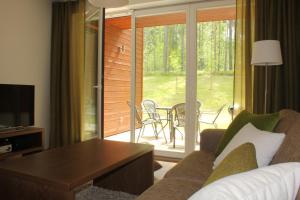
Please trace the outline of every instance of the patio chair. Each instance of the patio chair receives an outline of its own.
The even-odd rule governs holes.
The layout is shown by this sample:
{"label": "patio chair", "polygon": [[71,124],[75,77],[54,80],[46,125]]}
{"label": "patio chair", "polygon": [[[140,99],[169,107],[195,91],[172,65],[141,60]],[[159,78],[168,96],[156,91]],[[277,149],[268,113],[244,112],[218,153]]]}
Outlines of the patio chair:
{"label": "patio chair", "polygon": [[[185,127],[185,103],[182,103],[174,105],[172,109],[172,113],[174,113],[174,116],[172,120],[173,125],[172,126],[172,130],[171,132],[173,140],[173,148],[175,148],[176,132],[176,130],[180,132],[183,139],[183,133],[177,128],[181,127]],[[201,104],[198,100],[197,102],[196,109],[197,113],[197,120],[199,117],[200,113],[200,111]],[[197,121],[197,132],[199,132],[199,124],[198,120]],[[173,114],[172,115],[173,117]]]}
{"label": "patio chair", "polygon": [[227,105],[225,104],[223,105],[215,112],[204,111],[202,112],[201,113],[199,120],[200,123],[209,124],[214,126],[214,128],[217,128],[217,124],[216,122],[218,118],[220,115],[220,114],[225,107]]}
{"label": "patio chair", "polygon": [[[134,108],[135,110],[135,114],[136,122],[141,126],[139,131],[137,139],[137,144],[141,136],[143,136],[145,128],[147,125],[151,125],[154,132],[156,131],[155,126],[154,128],[155,121],[149,118],[148,118],[144,120],[142,120],[142,118],[139,112],[138,113],[138,109],[136,105]],[[127,101],[128,106],[131,107],[131,103]]]}
{"label": "patio chair", "polygon": [[[159,113],[158,113],[156,108],[159,106],[152,100],[143,100],[142,103],[142,105],[144,109],[148,115],[149,119],[151,119],[155,122],[154,125],[155,131],[154,131],[156,139],[158,139],[158,136],[160,132],[163,132],[164,137],[166,144],[167,142],[167,140],[166,135],[164,129],[166,125],[164,126],[162,122],[162,120]],[[158,132],[157,127],[158,123],[161,127],[161,130],[159,131]]]}

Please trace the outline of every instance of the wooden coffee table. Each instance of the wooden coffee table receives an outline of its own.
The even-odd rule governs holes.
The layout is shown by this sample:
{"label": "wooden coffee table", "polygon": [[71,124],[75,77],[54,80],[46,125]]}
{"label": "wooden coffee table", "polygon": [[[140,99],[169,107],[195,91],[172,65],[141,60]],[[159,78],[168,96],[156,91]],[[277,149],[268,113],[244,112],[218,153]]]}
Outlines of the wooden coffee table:
{"label": "wooden coffee table", "polygon": [[153,184],[153,146],[140,144],[116,142],[103,140],[94,139],[89,141],[78,144],[67,146],[12,160],[8,160],[0,162],[0,199],[13,199],[48,200],[52,199],[59,200],[71,200],[75,199],[75,191],[80,187],[90,181],[93,181],[95,185],[105,188],[135,194],[140,194]]}

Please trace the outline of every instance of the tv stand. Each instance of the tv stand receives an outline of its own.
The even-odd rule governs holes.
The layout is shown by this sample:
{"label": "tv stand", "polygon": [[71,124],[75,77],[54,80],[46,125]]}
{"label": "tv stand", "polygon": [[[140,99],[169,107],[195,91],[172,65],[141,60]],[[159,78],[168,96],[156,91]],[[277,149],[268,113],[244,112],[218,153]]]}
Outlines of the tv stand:
{"label": "tv stand", "polygon": [[17,128],[4,131],[0,131],[0,144],[3,143],[7,143],[12,145],[12,151],[7,153],[0,153],[0,160],[3,160],[9,158],[15,157],[19,157],[24,155],[31,154],[37,152],[42,151],[44,146],[43,141],[44,141],[43,136],[44,138],[44,129],[40,128],[32,127],[17,127]]}
{"label": "tv stand", "polygon": [[16,127],[15,130],[17,131],[21,131],[26,129],[30,127],[28,127],[18,126],[20,127]]}
{"label": "tv stand", "polygon": [[27,129],[28,128],[30,127],[17,126],[19,127],[1,127],[0,134],[2,133],[6,133],[18,131]]}

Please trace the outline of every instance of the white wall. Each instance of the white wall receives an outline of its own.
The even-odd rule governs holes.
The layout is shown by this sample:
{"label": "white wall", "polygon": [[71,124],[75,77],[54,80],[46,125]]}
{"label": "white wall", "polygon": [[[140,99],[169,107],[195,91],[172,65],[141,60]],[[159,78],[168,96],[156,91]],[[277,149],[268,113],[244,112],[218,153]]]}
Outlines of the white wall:
{"label": "white wall", "polygon": [[50,58],[51,36],[51,0],[0,0],[0,83],[17,84],[30,84],[35,85],[35,126],[46,128],[46,145],[48,145],[49,139],[50,115],[49,117],[50,97]]}
{"label": "white wall", "polygon": [[142,3],[146,3],[156,1],[163,1],[161,0],[129,0],[129,4],[135,4]]}

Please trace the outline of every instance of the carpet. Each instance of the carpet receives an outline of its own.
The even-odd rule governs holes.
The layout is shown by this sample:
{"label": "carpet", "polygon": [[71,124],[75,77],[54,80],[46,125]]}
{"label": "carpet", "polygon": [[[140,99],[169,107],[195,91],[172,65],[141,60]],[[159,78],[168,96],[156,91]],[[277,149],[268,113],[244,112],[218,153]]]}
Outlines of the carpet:
{"label": "carpet", "polygon": [[101,188],[93,186],[92,186],[83,190],[76,194],[76,200],[133,200],[137,198],[137,196],[130,194],[122,192],[114,191]]}

